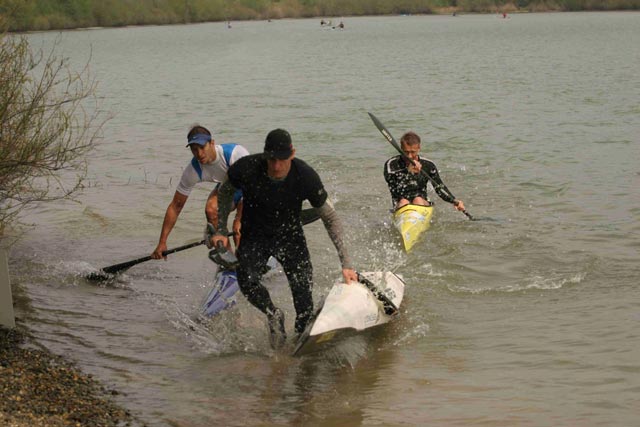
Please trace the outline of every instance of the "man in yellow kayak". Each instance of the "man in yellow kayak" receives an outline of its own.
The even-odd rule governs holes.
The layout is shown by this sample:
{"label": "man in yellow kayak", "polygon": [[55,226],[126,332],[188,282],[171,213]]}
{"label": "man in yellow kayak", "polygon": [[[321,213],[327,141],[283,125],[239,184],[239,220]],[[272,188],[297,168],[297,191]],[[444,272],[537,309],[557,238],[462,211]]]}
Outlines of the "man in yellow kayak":
{"label": "man in yellow kayak", "polygon": [[440,178],[436,165],[430,160],[420,157],[421,138],[415,133],[410,131],[403,135],[400,141],[400,147],[404,154],[412,163],[407,162],[400,154],[387,160],[384,166],[384,176],[390,190],[395,210],[408,204],[426,206],[432,205],[427,194],[427,185],[430,180],[433,187],[439,197],[448,202],[453,204],[458,211],[466,211],[462,200],[456,199]]}

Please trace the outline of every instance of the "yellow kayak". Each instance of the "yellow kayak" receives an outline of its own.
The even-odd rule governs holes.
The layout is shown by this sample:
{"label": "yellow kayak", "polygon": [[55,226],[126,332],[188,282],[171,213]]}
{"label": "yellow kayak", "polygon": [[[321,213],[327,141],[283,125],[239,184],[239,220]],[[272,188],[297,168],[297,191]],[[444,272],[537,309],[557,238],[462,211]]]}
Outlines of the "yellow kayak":
{"label": "yellow kayak", "polygon": [[401,235],[405,251],[409,252],[414,245],[425,231],[430,227],[430,220],[433,213],[433,206],[425,206],[408,204],[396,210],[393,214],[394,225],[397,228]]}

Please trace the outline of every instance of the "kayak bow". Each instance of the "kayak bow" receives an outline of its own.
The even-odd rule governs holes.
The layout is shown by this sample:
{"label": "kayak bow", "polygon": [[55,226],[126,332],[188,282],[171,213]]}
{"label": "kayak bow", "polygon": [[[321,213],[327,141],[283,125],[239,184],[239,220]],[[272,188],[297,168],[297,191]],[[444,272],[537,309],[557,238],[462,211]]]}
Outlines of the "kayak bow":
{"label": "kayak bow", "polygon": [[394,225],[401,235],[404,248],[406,252],[409,252],[422,235],[430,226],[430,220],[433,213],[433,207],[409,204],[396,210],[393,214]]}

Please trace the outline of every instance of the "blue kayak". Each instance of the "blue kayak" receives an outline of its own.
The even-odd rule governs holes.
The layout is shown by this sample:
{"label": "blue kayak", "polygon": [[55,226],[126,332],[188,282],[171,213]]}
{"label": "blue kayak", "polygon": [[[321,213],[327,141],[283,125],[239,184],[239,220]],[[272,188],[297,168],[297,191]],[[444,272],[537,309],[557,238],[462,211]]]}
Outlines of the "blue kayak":
{"label": "blue kayak", "polygon": [[[236,272],[232,270],[219,269],[216,274],[213,286],[203,301],[201,310],[201,314],[208,317],[212,317],[221,312],[235,305],[237,301],[237,295],[239,288]],[[274,258],[270,258],[267,264],[269,271],[275,270],[277,266],[277,262]]]}
{"label": "blue kayak", "polygon": [[237,279],[236,272],[231,270],[225,270],[217,272],[214,285],[207,295],[202,305],[201,314],[208,317],[211,317],[228,308],[236,304],[236,294],[239,290]]}

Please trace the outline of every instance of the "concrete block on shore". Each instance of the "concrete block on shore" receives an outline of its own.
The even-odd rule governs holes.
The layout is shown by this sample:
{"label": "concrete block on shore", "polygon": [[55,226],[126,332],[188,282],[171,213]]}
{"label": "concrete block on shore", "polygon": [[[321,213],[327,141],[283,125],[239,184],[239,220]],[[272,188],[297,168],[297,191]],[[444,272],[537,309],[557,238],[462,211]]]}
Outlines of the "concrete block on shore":
{"label": "concrete block on shore", "polygon": [[9,276],[8,259],[6,250],[0,247],[0,325],[10,328],[15,328],[15,321],[10,281]]}

